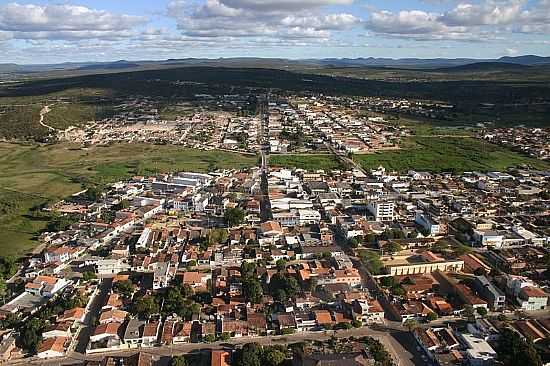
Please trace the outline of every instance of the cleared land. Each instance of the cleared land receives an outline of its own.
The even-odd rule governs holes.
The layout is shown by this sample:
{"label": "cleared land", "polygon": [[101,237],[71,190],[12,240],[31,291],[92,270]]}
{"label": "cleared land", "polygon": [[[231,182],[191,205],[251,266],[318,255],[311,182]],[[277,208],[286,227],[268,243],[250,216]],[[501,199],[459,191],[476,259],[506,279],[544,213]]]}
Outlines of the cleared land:
{"label": "cleared land", "polygon": [[381,165],[391,170],[406,171],[410,169],[437,172],[453,172],[457,173],[475,170],[481,171],[502,170],[511,167],[526,165],[538,169],[550,169],[550,164],[518,154],[507,149],[477,139],[465,137],[411,137],[399,151],[391,151],[368,154],[354,155],[353,159],[366,169],[376,168]]}
{"label": "cleared land", "polygon": [[344,167],[334,155],[328,154],[304,154],[300,155],[296,154],[287,154],[283,155],[270,155],[269,160],[269,165],[288,168],[296,168],[310,170],[316,170],[320,169],[327,170],[343,169]]}
{"label": "cleared land", "polygon": [[33,218],[30,214],[31,208],[68,196],[82,189],[82,184],[104,184],[128,177],[135,174],[153,174],[157,172],[188,170],[205,172],[210,168],[239,168],[256,165],[257,157],[217,151],[204,151],[161,145],[118,144],[104,147],[98,146],[82,149],[75,145],[61,144],[43,146],[0,143],[0,249],[3,254],[20,254],[34,247],[37,243],[35,239],[39,232],[45,228],[47,222]]}

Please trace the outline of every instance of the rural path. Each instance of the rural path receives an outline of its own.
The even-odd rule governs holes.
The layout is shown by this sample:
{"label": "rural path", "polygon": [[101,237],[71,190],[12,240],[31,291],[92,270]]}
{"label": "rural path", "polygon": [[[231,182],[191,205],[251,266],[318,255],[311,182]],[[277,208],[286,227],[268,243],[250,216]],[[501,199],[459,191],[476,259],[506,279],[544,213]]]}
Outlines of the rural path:
{"label": "rural path", "polygon": [[47,105],[43,107],[40,112],[40,118],[39,123],[44,127],[48,128],[49,130],[56,131],[56,129],[48,125],[43,122],[44,120],[45,115],[50,112],[50,108],[49,105]]}

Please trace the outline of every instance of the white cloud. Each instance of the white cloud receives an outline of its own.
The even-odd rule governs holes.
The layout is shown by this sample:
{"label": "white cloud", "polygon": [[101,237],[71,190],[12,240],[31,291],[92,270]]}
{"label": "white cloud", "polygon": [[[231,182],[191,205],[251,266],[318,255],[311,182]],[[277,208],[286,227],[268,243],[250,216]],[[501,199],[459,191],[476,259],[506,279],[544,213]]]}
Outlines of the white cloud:
{"label": "white cloud", "polygon": [[257,11],[276,11],[280,12],[289,11],[299,11],[301,10],[319,8],[324,6],[337,5],[348,5],[352,4],[353,0],[221,0],[222,3],[230,7],[240,9],[247,9]]}
{"label": "white cloud", "polygon": [[146,18],[139,16],[113,14],[107,11],[91,9],[83,6],[69,5],[56,5],[50,4],[42,6],[30,4],[24,5],[16,3],[10,3],[0,7],[0,31],[10,31],[14,33],[14,38],[29,39],[43,38],[48,39],[110,38],[117,37],[124,37],[133,35],[132,29],[146,22]]}
{"label": "white cloud", "polygon": [[420,10],[402,10],[398,12],[393,12],[382,10],[372,10],[369,17],[364,23],[367,29],[377,34],[395,37],[410,38],[420,40],[450,40],[479,41],[501,39],[504,35],[515,32],[528,33],[550,33],[550,0],[542,0],[536,3],[529,8],[527,0],[483,0],[477,4],[462,2],[447,11],[442,13],[428,12]]}
{"label": "white cloud", "polygon": [[232,0],[208,0],[198,5],[191,5],[183,0],[173,0],[168,5],[167,14],[176,20],[178,28],[184,36],[200,38],[217,38],[232,37],[232,42],[236,44],[240,42],[255,42],[262,38],[262,40],[303,40],[307,39],[311,42],[325,41],[331,37],[331,32],[349,29],[360,22],[359,17],[346,13],[324,13],[323,8],[329,5],[342,5],[351,4],[353,0]]}
{"label": "white cloud", "polygon": [[458,4],[455,8],[441,16],[440,21],[445,24],[451,26],[473,26],[510,24],[517,20],[522,11],[522,7],[526,4],[526,0],[515,0],[504,2],[496,2],[491,0],[484,3],[478,4],[462,3]]}
{"label": "white cloud", "polygon": [[332,30],[341,30],[348,29],[359,23],[360,19],[351,14],[341,13],[339,14],[331,14],[323,16],[302,16],[300,17],[292,15],[287,16],[281,20],[281,24],[286,26],[303,27],[311,27],[315,29]]}

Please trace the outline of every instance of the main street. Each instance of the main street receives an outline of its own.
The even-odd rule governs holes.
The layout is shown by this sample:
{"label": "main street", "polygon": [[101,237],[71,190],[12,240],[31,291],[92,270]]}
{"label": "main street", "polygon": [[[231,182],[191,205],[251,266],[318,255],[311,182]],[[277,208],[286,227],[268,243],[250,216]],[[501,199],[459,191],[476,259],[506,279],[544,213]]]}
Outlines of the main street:
{"label": "main street", "polygon": [[158,358],[194,353],[201,350],[220,349],[231,349],[237,346],[252,342],[264,345],[279,344],[289,344],[299,342],[315,340],[319,341],[331,339],[331,337],[342,338],[370,336],[380,341],[387,349],[400,366],[425,365],[425,363],[416,349],[414,339],[409,333],[399,328],[383,326],[374,326],[345,330],[297,333],[291,335],[232,338],[226,342],[204,343],[188,343],[176,345],[165,345],[157,347],[141,348],[135,348],[97,354],[84,354],[73,351],[63,358],[20,360],[12,363],[17,365],[27,364],[48,366],[61,365],[73,365],[88,361],[98,361],[107,356],[129,356],[139,352],[143,352]]}

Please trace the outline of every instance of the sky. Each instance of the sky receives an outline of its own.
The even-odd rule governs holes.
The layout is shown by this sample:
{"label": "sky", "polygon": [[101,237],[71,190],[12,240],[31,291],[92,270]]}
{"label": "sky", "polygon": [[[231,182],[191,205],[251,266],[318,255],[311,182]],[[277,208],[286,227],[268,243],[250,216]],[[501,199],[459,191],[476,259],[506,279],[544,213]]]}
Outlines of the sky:
{"label": "sky", "polygon": [[0,63],[37,64],[68,62],[131,60],[162,60],[171,58],[270,57],[297,59],[309,58],[376,57],[403,58],[409,57],[428,58],[494,58],[527,54],[550,56],[550,0],[244,0],[63,0],[59,1],[21,0],[16,2],[0,0]]}

